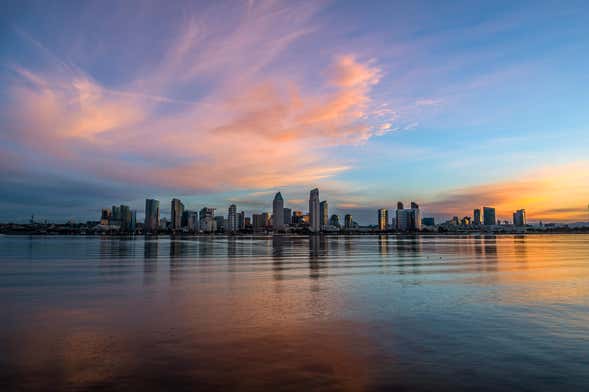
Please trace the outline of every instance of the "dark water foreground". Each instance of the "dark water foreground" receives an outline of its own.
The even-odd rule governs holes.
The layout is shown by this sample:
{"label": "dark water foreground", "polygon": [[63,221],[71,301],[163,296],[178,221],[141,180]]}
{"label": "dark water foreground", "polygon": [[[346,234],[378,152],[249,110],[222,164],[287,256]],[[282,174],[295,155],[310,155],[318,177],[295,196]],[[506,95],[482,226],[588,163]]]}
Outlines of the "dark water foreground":
{"label": "dark water foreground", "polygon": [[529,236],[429,237],[364,236],[360,237],[203,237],[183,240],[62,237],[0,237],[0,390],[313,390],[458,390],[589,391],[589,235],[533,235]]}

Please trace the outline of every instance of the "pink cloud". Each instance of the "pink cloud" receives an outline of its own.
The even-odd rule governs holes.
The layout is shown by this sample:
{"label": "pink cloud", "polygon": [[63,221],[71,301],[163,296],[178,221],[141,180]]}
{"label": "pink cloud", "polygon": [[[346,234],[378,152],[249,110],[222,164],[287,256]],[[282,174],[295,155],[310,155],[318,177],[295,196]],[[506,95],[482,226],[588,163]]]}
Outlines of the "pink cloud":
{"label": "pink cloud", "polygon": [[[370,112],[372,86],[378,83],[381,71],[370,61],[363,61],[350,54],[332,57],[331,65],[315,71],[325,76],[313,88],[305,87],[306,74],[285,74],[280,71],[267,72],[267,67],[278,59],[292,43],[314,30],[308,22],[314,11],[313,7],[274,9],[254,7],[229,33],[210,27],[205,20],[193,20],[170,48],[159,65],[118,88],[105,87],[80,70],[65,69],[58,63],[59,73],[52,70],[36,73],[22,67],[14,67],[19,77],[12,85],[10,108],[11,140],[45,157],[53,165],[84,175],[121,182],[187,190],[218,190],[226,187],[257,188],[314,183],[349,169],[349,164],[338,159],[325,159],[328,146],[357,143],[381,132],[366,122],[366,113]],[[204,78],[211,83],[205,95],[194,101],[167,97],[178,85],[191,83]]]}

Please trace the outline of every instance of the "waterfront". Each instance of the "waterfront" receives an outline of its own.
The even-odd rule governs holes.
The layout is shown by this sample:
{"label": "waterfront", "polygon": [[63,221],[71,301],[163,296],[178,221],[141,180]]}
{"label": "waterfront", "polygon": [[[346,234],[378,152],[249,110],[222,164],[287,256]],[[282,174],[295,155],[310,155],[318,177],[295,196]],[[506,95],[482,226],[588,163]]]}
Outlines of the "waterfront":
{"label": "waterfront", "polygon": [[5,389],[95,389],[320,390],[587,390],[589,374],[589,235],[455,236],[285,236],[154,238],[0,236],[0,305],[4,313],[0,327],[0,385]]}

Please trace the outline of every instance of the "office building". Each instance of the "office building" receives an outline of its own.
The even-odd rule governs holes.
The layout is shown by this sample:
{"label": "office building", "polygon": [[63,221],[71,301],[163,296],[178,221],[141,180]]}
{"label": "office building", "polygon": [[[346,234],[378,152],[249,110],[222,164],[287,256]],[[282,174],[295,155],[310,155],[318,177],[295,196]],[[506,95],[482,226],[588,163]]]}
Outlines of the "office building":
{"label": "office building", "polygon": [[280,192],[277,192],[273,200],[272,224],[274,230],[277,231],[284,229],[284,201],[282,196]]}
{"label": "office building", "polygon": [[245,211],[241,211],[238,215],[237,220],[238,218],[238,230],[244,230],[246,225]]}
{"label": "office building", "polygon": [[388,210],[384,208],[382,208],[378,210],[378,227],[379,231],[384,231],[388,229]]}
{"label": "office building", "polygon": [[198,213],[194,211],[190,210],[184,210],[184,211],[182,215],[182,224],[181,222],[182,227],[187,229],[187,230],[192,232],[200,230],[199,229],[199,224]]}
{"label": "office building", "polygon": [[215,212],[215,208],[203,207],[199,212],[199,221],[201,221],[208,217],[210,218],[214,218]]}
{"label": "office building", "polygon": [[110,223],[111,214],[111,210],[107,208],[102,208],[101,213],[100,225],[109,225]]}
{"label": "office building", "polygon": [[119,206],[112,205],[111,214],[109,221],[110,226],[111,225],[120,226],[121,221],[120,208]]}
{"label": "office building", "polygon": [[309,231],[316,233],[320,232],[320,209],[319,190],[317,188],[310,190],[309,203]]}
{"label": "office building", "polygon": [[474,209],[473,214],[473,224],[476,225],[481,225],[481,210],[479,209]]}
{"label": "office building", "polygon": [[292,210],[289,208],[284,208],[283,210],[284,220],[284,224],[286,225],[290,225],[292,222]]}
{"label": "office building", "polygon": [[136,231],[137,224],[136,226],[137,220],[136,222],[137,217],[137,213],[134,209],[132,212],[131,210],[131,220],[129,226],[129,230],[132,234],[133,233]]}
{"label": "office building", "polygon": [[146,199],[145,210],[144,232],[154,232],[158,230],[160,222],[159,213],[159,201],[152,199]]}
{"label": "office building", "polygon": [[516,211],[513,213],[513,224],[516,226],[523,226],[527,225],[527,222],[526,213],[525,209],[521,209]]}
{"label": "office building", "polygon": [[320,204],[320,227],[322,227],[328,224],[328,202],[323,200]]}
{"label": "office building", "polygon": [[483,224],[487,226],[492,225],[496,225],[496,217],[495,208],[489,207],[483,207]]}
{"label": "office building", "polygon": [[128,232],[134,230],[131,230],[131,227],[132,213],[129,206],[123,205],[122,204],[119,208],[120,220],[120,230]]}
{"label": "office building", "polygon": [[215,216],[214,218],[216,226],[216,231],[225,231],[226,227],[225,219],[224,216]]}
{"label": "office building", "polygon": [[252,222],[254,230],[264,230],[268,227],[270,218],[270,215],[267,213],[264,213],[260,214],[253,214],[252,217]]}
{"label": "office building", "polygon": [[344,226],[346,229],[350,229],[353,228],[354,224],[353,219],[351,214],[346,214],[344,220]]}
{"label": "office building", "polygon": [[233,204],[229,206],[228,210],[228,214],[226,224],[225,231],[228,232],[232,233],[237,231],[238,229],[238,215],[236,207],[237,206]]}
{"label": "office building", "polygon": [[184,206],[182,202],[178,199],[174,198],[171,202],[171,226],[172,230],[180,230],[182,227],[182,218],[184,210]]}
{"label": "office building", "polygon": [[332,226],[339,228],[341,228],[341,225],[340,220],[338,215],[334,214],[330,217],[329,224]]}
{"label": "office building", "polygon": [[417,231],[421,230],[422,219],[421,218],[421,211],[417,203],[411,201],[411,208],[407,209],[402,208],[404,203],[398,201],[397,205],[396,216],[396,229],[399,231]]}

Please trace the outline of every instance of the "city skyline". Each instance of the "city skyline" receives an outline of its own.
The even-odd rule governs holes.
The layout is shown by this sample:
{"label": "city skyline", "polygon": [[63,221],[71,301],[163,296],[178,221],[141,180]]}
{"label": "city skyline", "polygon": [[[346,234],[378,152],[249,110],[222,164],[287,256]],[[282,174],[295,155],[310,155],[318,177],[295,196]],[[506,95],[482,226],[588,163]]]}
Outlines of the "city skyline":
{"label": "city skyline", "polygon": [[498,219],[511,220],[514,212],[525,207],[527,221],[570,222],[589,220],[589,122],[588,55],[589,9],[583,2],[552,3],[498,2],[480,5],[459,1],[442,5],[435,1],[350,3],[308,2],[180,3],[164,7],[163,3],[129,2],[113,13],[99,2],[60,3],[44,8],[40,3],[7,1],[0,18],[2,33],[0,52],[0,222],[26,222],[32,214],[55,222],[92,220],[104,205],[122,204],[141,212],[146,197],[159,200],[162,214],[171,215],[170,199],[179,198],[189,207],[208,205],[224,211],[232,204],[249,213],[271,210],[271,195],[281,189],[293,210],[306,210],[309,188],[321,188],[321,200],[329,200],[329,214],[352,215],[361,225],[374,222],[376,210],[391,205],[390,200],[418,200],[426,215],[441,220],[472,214],[472,209],[493,205]]}

